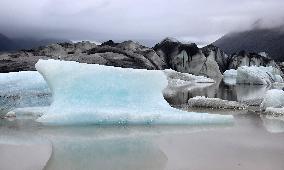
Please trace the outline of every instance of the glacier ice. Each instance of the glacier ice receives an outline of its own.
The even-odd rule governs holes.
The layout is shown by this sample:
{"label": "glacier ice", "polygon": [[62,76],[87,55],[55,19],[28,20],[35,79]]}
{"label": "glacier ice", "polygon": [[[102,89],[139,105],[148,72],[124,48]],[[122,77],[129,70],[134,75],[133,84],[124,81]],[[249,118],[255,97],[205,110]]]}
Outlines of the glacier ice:
{"label": "glacier ice", "polygon": [[188,100],[188,103],[190,107],[200,107],[207,108],[224,109],[245,109],[247,106],[238,102],[234,101],[223,100],[218,98],[207,98],[204,96],[197,96]]}
{"label": "glacier ice", "polygon": [[237,74],[237,70],[233,69],[229,69],[231,70],[226,70],[223,75],[223,80],[225,84],[230,85],[235,85],[236,83]]}
{"label": "glacier ice", "polygon": [[0,113],[6,113],[12,109],[17,107],[38,106],[42,106],[50,104],[50,91],[45,81],[41,75],[36,71],[21,71],[23,72],[0,73]]}
{"label": "glacier ice", "polygon": [[12,117],[14,116],[18,118],[37,118],[43,115],[43,113],[50,107],[46,106],[43,106],[39,107],[30,107],[16,108],[10,111],[5,115],[8,117]]}
{"label": "glacier ice", "polygon": [[264,85],[269,85],[276,82],[280,83],[284,82],[281,76],[281,72],[277,69],[273,67],[265,67],[261,66],[259,67],[253,66],[247,67],[249,66],[243,66],[241,67],[240,67],[236,70],[231,69],[224,72],[224,81],[226,84],[233,85],[237,83],[238,84],[245,84]]}
{"label": "glacier ice", "polygon": [[197,83],[215,83],[215,81],[213,79],[202,76],[198,76],[187,73],[182,73],[169,69],[168,69],[163,72],[167,75],[168,83],[168,87],[176,87],[174,88],[182,87],[190,85]]}
{"label": "glacier ice", "polygon": [[29,90],[37,90],[48,89],[48,87],[43,78],[37,71],[23,71],[19,72],[1,73],[0,74],[0,89],[3,93],[3,91],[11,93],[15,93],[20,91]]}
{"label": "glacier ice", "polygon": [[262,67],[250,66],[252,67],[245,66],[241,66],[243,67],[239,67],[237,71],[237,77],[236,82],[240,84],[251,84],[262,85],[271,84],[275,82],[283,82],[282,78],[281,77],[278,73],[277,69],[276,69],[272,67]]}
{"label": "glacier ice", "polygon": [[284,115],[284,107],[278,108],[271,107],[267,107],[265,110],[265,113],[268,114],[275,114]]}
{"label": "glacier ice", "polygon": [[231,115],[212,115],[204,113],[192,113],[186,112],[172,108],[163,98],[162,91],[167,85],[167,78],[163,71],[157,70],[150,70],[123,68],[93,64],[86,64],[69,61],[47,60],[39,60],[35,67],[41,73],[52,91],[52,104],[44,114],[38,121],[50,124],[203,124],[231,123],[233,119]]}

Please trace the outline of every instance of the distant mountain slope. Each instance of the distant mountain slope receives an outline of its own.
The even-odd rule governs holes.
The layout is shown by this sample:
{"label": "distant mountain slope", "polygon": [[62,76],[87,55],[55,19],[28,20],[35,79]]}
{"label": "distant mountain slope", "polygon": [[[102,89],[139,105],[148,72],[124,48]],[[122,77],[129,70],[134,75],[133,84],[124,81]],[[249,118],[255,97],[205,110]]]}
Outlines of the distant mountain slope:
{"label": "distant mountain slope", "polygon": [[25,49],[29,49],[36,48],[42,46],[44,46],[55,43],[70,42],[69,40],[59,39],[41,39],[25,38],[21,38],[13,39],[9,38],[2,34],[0,34],[0,52],[7,51],[15,51]]}
{"label": "distant mountain slope", "polygon": [[13,44],[12,40],[9,39],[9,38],[2,34],[0,34],[0,51],[10,51],[12,46],[13,46]]}
{"label": "distant mountain slope", "polygon": [[279,27],[271,29],[255,29],[253,30],[236,33],[227,34],[213,43],[216,46],[220,48],[224,51],[229,54],[237,53],[240,51],[244,50],[248,52],[255,52],[257,53],[262,52],[266,52],[275,60],[280,61],[284,61],[284,26]]}

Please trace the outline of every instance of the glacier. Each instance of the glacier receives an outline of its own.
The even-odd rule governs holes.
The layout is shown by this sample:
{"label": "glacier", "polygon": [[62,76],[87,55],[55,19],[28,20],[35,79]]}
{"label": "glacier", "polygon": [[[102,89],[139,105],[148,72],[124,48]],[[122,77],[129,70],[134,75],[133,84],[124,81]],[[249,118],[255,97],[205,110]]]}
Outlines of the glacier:
{"label": "glacier", "polygon": [[164,72],[160,70],[151,70],[123,68],[93,64],[87,64],[70,61],[48,60],[39,60],[36,64],[36,68],[42,75],[46,81],[52,93],[52,102],[50,106],[37,121],[49,124],[187,124],[191,125],[202,124],[225,124],[234,122],[232,115],[213,115],[205,113],[195,113],[182,111],[171,107],[163,98],[162,92],[168,83],[167,78]]}

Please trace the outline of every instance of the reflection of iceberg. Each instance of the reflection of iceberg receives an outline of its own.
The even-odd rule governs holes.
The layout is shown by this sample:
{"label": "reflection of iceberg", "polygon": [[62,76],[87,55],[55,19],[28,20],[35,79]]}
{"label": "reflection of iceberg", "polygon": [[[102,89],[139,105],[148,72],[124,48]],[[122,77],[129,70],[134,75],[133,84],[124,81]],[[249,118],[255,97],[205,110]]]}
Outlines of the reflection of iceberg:
{"label": "reflection of iceberg", "polygon": [[267,130],[268,131],[272,133],[279,133],[284,132],[284,117],[282,116],[276,116],[278,117],[271,115],[265,115],[261,117],[263,121],[263,123],[265,127]]}
{"label": "reflection of iceberg", "polygon": [[268,89],[269,91],[269,87],[265,86],[261,86],[261,85],[256,86],[250,85],[251,86],[239,84],[234,88],[236,88],[237,100],[237,101],[250,105],[260,105],[263,100],[265,94]]}
{"label": "reflection of iceberg", "polygon": [[93,169],[110,169],[123,170],[128,169],[145,170],[143,169],[152,170],[161,170],[165,168],[167,162],[167,158],[165,154],[157,147],[151,143],[144,141],[140,139],[132,138],[121,139],[111,140],[106,139],[102,140],[82,140],[75,138],[67,140],[62,139],[60,140],[54,139],[53,144],[54,151],[45,169],[50,170],[58,169],[63,170]]}
{"label": "reflection of iceberg", "polygon": [[25,134],[19,134],[15,132],[9,131],[5,133],[2,128],[0,138],[0,150],[1,152],[0,157],[1,157],[0,161],[1,169],[13,170],[20,169],[43,169],[48,161],[51,155],[52,151],[52,144],[47,140],[43,138],[34,135],[23,133]]}
{"label": "reflection of iceberg", "polygon": [[195,124],[206,123],[211,124],[232,122],[232,116],[227,116],[191,113],[184,112],[170,107],[163,97],[162,92],[163,88],[167,86],[167,80],[165,75],[162,71],[154,70],[150,71],[148,70],[128,69],[97,65],[83,64],[67,61],[45,60],[40,60],[36,65],[37,70],[41,73],[47,82],[52,92],[53,98],[53,102],[48,110],[38,121],[57,124],[75,124],[79,123],[100,124]]}
{"label": "reflection of iceberg", "polygon": [[[5,134],[5,139],[9,138],[8,143],[14,143],[23,146],[20,139],[29,143],[31,142],[38,143],[43,139],[43,141],[49,141],[52,146],[52,153],[45,169],[48,170],[58,169],[62,170],[83,169],[113,169],[113,167],[118,170],[132,169],[139,170],[153,170],[164,169],[168,161],[166,153],[160,149],[161,145],[157,144],[155,140],[165,136],[174,136],[178,134],[182,135],[194,133],[201,131],[207,131],[227,128],[231,128],[231,125],[226,125],[222,124],[214,125],[182,126],[166,126],[162,125],[148,126],[66,126],[44,126],[40,123],[25,119],[26,120],[21,119],[12,122],[4,120],[8,124],[1,128],[0,129],[0,146],[1,144],[1,138]],[[37,157],[42,158],[43,154]],[[38,150],[33,151],[37,154]],[[32,157],[30,151],[29,156]]]}

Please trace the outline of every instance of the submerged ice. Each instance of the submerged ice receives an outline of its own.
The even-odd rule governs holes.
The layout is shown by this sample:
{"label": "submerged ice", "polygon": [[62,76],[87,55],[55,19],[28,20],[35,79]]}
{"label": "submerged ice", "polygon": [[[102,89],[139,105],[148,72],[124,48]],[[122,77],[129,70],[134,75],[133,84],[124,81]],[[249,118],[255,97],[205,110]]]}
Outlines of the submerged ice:
{"label": "submerged ice", "polygon": [[36,69],[42,74],[52,92],[52,104],[44,114],[37,121],[54,124],[145,124],[205,124],[228,123],[232,122],[232,116],[216,115],[212,115],[204,113],[193,113],[181,111],[170,107],[168,103],[163,99],[162,91],[168,84],[166,76],[163,71],[155,70],[150,70],[122,68],[92,64],[85,64],[69,61],[47,60],[40,60],[36,65]]}

